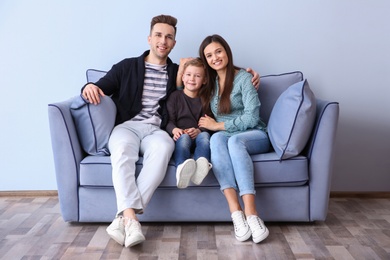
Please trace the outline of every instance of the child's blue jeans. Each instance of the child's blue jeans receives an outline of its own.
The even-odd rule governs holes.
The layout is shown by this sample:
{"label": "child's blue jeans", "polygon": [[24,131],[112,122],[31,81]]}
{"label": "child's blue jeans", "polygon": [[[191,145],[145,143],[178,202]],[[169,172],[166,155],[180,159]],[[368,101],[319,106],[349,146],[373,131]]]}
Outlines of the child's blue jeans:
{"label": "child's blue jeans", "polygon": [[210,134],[207,132],[201,132],[195,139],[191,139],[191,138],[188,134],[184,134],[180,136],[175,145],[174,156],[175,163],[176,167],[181,164],[187,159],[191,158],[191,153],[194,153],[193,159],[196,160],[201,157],[205,157],[210,162]]}

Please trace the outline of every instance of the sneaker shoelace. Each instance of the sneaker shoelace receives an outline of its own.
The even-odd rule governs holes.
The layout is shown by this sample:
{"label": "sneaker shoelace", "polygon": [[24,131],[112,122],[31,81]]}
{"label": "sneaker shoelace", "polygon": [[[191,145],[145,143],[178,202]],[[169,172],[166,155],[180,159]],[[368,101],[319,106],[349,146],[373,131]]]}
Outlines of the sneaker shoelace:
{"label": "sneaker shoelace", "polygon": [[140,232],[141,230],[141,226],[139,222],[135,220],[128,218],[127,217],[128,222],[127,222],[126,226],[128,229],[130,234],[131,233],[134,231]]}
{"label": "sneaker shoelace", "polygon": [[235,214],[233,217],[233,221],[234,227],[236,231],[244,227],[247,227],[247,223],[243,215],[244,214]]}
{"label": "sneaker shoelace", "polygon": [[252,232],[254,232],[258,230],[264,230],[264,226],[263,223],[259,217],[255,216],[248,218],[248,223],[250,226],[252,230]]}

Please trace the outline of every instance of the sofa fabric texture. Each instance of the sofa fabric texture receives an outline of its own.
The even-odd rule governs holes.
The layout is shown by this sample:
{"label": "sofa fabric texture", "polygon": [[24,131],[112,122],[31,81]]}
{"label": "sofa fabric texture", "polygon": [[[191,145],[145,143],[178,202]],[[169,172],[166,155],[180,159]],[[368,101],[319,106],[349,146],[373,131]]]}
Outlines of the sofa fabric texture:
{"label": "sofa fabric texture", "polygon": [[77,132],[81,145],[86,153],[90,155],[99,155],[101,156],[110,155],[108,144],[109,137],[115,124],[116,112],[116,106],[110,97],[106,96],[101,97],[101,101],[99,105],[95,105],[91,104],[80,95],[80,96],[74,98],[70,108],[73,119],[74,119]]}
{"label": "sofa fabric texture", "polygon": [[[252,155],[256,192],[256,203],[260,217],[266,221],[301,221],[305,222],[325,220],[327,212],[333,163],[333,152],[339,112],[339,103],[315,98],[314,122],[301,123],[309,128],[309,136],[299,154],[287,158],[281,158],[275,150],[271,150],[267,153]],[[71,106],[77,96],[67,100],[48,104],[48,110],[55,171],[62,217],[66,222],[111,222],[115,216],[116,210],[115,193],[112,182],[110,157],[91,154],[84,150],[74,118],[71,113]],[[142,215],[138,216],[140,221],[161,222],[181,222],[194,221],[206,222],[231,221],[226,201],[211,170],[200,186],[192,185],[185,189],[176,188],[175,166],[173,158],[168,166],[165,177]],[[292,85],[305,81],[300,71],[263,76],[258,91],[261,104],[260,115],[263,121],[267,123],[272,119],[271,114],[278,99]],[[104,72],[96,70],[89,70],[89,82],[96,81]],[[137,175],[142,167],[142,156],[136,166]],[[94,71],[101,74],[95,76]]]}
{"label": "sofa fabric texture", "polygon": [[303,80],[288,87],[288,89],[283,92],[277,100],[272,110],[268,125],[268,132],[271,144],[280,159],[287,159],[295,156],[301,153],[305,146],[310,136],[315,119],[316,111],[316,100],[314,94],[310,88],[307,80]]}

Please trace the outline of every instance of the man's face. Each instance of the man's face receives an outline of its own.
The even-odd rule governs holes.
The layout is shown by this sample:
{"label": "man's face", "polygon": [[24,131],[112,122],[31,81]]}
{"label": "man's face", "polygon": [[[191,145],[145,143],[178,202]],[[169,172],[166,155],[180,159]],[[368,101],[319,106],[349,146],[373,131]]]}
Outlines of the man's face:
{"label": "man's face", "polygon": [[175,31],[173,27],[167,24],[161,23],[156,23],[153,28],[150,35],[148,37],[148,42],[150,46],[151,54],[156,58],[160,60],[165,61],[171,51],[174,47],[176,42],[175,39]]}

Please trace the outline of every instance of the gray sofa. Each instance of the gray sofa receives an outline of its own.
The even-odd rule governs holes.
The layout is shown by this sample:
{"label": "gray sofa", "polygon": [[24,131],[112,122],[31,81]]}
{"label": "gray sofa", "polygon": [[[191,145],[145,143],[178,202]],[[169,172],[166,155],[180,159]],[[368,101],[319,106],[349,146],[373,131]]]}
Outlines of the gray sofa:
{"label": "gray sofa", "polygon": [[[252,155],[255,170],[256,202],[260,216],[266,221],[301,222],[324,221],[327,215],[333,162],[333,153],[339,113],[339,103],[316,99],[315,121],[312,129],[309,125],[310,137],[301,153],[288,159],[281,159],[273,150],[268,153]],[[61,211],[64,221],[71,222],[111,222],[115,216],[116,210],[116,201],[111,176],[110,156],[92,156],[85,153],[80,143],[75,124],[70,111],[70,107],[74,98],[68,100],[49,104],[48,111],[55,170]],[[138,217],[143,222],[208,222],[231,221],[227,203],[211,170],[209,174],[200,186],[191,186],[186,189],[180,189],[176,188],[175,167],[171,160],[164,180],[156,191],[144,213]],[[267,123],[275,103],[279,97],[290,85],[303,80],[303,75],[300,71],[261,77],[261,83],[258,91],[261,103],[261,117]],[[142,157],[137,164],[137,172],[142,168]],[[98,71],[95,77],[99,76]]]}

